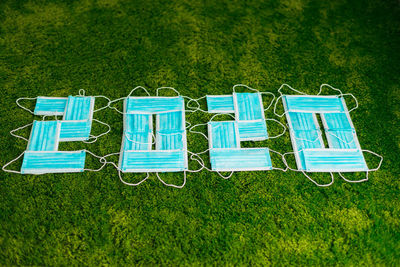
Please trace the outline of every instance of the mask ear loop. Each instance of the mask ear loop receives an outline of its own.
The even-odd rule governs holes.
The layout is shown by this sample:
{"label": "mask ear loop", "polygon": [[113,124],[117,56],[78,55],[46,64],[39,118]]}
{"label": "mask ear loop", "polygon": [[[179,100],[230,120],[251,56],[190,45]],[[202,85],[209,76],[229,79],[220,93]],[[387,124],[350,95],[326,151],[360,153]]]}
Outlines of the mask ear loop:
{"label": "mask ear loop", "polygon": [[366,178],[358,180],[349,180],[344,177],[342,173],[339,172],[340,177],[347,182],[354,183],[358,183],[366,181],[368,181],[369,177],[369,172],[371,172],[379,170],[381,166],[383,161],[383,157],[380,155],[372,151],[368,150],[362,150],[362,152],[366,152],[372,154],[377,157],[380,158],[380,163],[379,161],[378,167],[374,168],[375,169],[370,169],[367,171],[366,172]]}
{"label": "mask ear loop", "polygon": [[93,111],[93,113],[100,111],[104,109],[108,108],[108,105],[111,100],[107,97],[102,95],[99,95],[95,96],[92,97],[96,98],[103,98],[107,100],[107,102],[108,100],[107,105],[104,106]]}
{"label": "mask ear loop", "polygon": [[35,111],[32,111],[29,109],[23,106],[18,102],[21,100],[36,100],[37,98],[38,97],[33,98],[23,97],[22,98],[18,98],[16,101],[17,106],[27,111],[33,115],[35,115],[34,112]]}
{"label": "mask ear loop", "polygon": [[[111,126],[108,124],[96,119],[91,119],[94,121],[108,127],[108,130],[107,131],[100,134],[101,135],[94,136],[92,135],[89,137],[89,140],[83,141],[83,142],[88,144],[95,143],[98,139],[99,138],[102,136],[106,135],[107,134],[111,131]],[[92,141],[88,141],[91,139],[90,138],[94,138],[93,139]]]}
{"label": "mask ear loop", "polygon": [[159,96],[159,91],[162,90],[166,90],[164,89],[175,91],[173,92],[177,93],[177,96],[181,96],[180,95],[179,91],[172,87],[160,87],[156,89],[156,96]]}
{"label": "mask ear loop", "polygon": [[329,87],[331,89],[336,91],[340,93],[338,97],[351,96],[355,102],[356,106],[351,109],[348,111],[349,113],[358,108],[359,105],[358,102],[357,98],[352,94],[351,93],[347,93],[343,94],[341,90],[332,86],[328,84],[321,84],[320,89],[317,95],[320,95],[322,93],[323,87]]}
{"label": "mask ear loop", "polygon": [[130,183],[123,180],[121,173],[122,172],[120,168],[114,162],[108,161],[106,159],[107,157],[115,155],[120,155],[120,152],[114,152],[116,153],[111,153],[106,155],[102,157],[101,156],[100,162],[104,162],[106,164],[110,164],[114,166],[117,169],[119,178],[122,183],[129,186],[137,186],[144,182],[145,181],[149,178],[149,173],[145,173],[147,174],[146,177],[139,182],[137,183]]}
{"label": "mask ear loop", "polygon": [[24,137],[20,136],[16,134],[13,133],[17,131],[18,131],[27,127],[33,125],[33,123],[28,123],[30,124],[27,124],[23,126],[10,131],[10,134],[15,137],[26,141],[27,142],[29,142],[29,140]]}
{"label": "mask ear loop", "polygon": [[269,151],[277,154],[280,155],[283,162],[286,167],[285,169],[282,168],[272,167],[273,170],[279,170],[285,172],[287,172],[288,168],[289,169],[286,161],[282,154],[280,152],[273,150],[269,148],[268,149]]}
{"label": "mask ear loop", "polygon": [[17,157],[4,165],[2,168],[3,171],[11,173],[21,174],[21,172],[19,171],[10,170],[6,169],[7,167],[8,166],[22,157],[25,153],[25,151],[23,152]]}
{"label": "mask ear loop", "polygon": [[278,92],[280,95],[276,100],[273,111],[275,115],[281,118],[281,117],[285,116],[288,111],[283,112],[285,113],[279,114],[276,111],[277,104],[279,101],[284,95],[283,95],[281,90],[285,87],[287,87],[291,90],[299,94],[303,95],[307,95],[307,94],[303,92],[293,88],[289,85],[287,84],[283,84],[279,87]]}
{"label": "mask ear loop", "polygon": [[334,177],[332,172],[330,172],[331,178],[331,182],[327,184],[320,184],[318,183],[309,176],[303,171],[301,171],[305,177],[309,179],[312,182],[319,187],[327,187],[333,184],[334,182]]}
{"label": "mask ear loop", "polygon": [[123,114],[127,114],[126,113],[119,110],[115,107],[111,106],[111,104],[115,103],[121,100],[124,100],[130,97],[132,93],[139,89],[140,89],[144,90],[147,95],[150,96],[151,96],[147,89],[141,86],[138,86],[133,89],[132,89],[128,95],[129,96],[119,98],[109,101],[107,107],[114,110],[123,115]]}
{"label": "mask ear loop", "polygon": [[277,135],[272,137],[268,137],[268,139],[272,139],[279,138],[279,137],[284,135],[286,131],[286,126],[284,124],[277,120],[272,118],[268,118],[264,120],[274,121],[281,125],[283,129],[283,132]]}
{"label": "mask ear loop", "polygon": [[[206,110],[204,110],[199,107],[201,107],[199,101],[199,100],[203,99],[207,97],[207,95],[196,99],[191,98],[186,96],[181,96],[188,99],[190,99],[189,100],[186,105],[186,107],[190,110],[186,110],[186,112],[195,113],[193,112],[200,111],[204,113],[210,113]],[[198,106],[196,107],[190,106],[190,103],[193,102]]]}
{"label": "mask ear loop", "polygon": [[105,157],[98,156],[93,153],[90,151],[85,149],[84,151],[88,153],[96,158],[98,158],[101,163],[103,163],[103,164],[100,168],[96,169],[88,169],[84,168],[83,170],[85,171],[89,171],[98,172],[102,170],[105,166],[107,163],[104,158]]}
{"label": "mask ear loop", "polygon": [[[330,172],[331,178],[331,182],[327,184],[320,184],[318,183],[314,180],[308,175],[306,174],[304,170],[300,170],[291,168],[288,164],[286,160],[285,156],[289,154],[296,154],[293,152],[287,152],[283,154],[282,153],[282,158],[288,169],[292,171],[299,172],[303,173],[303,175],[316,185],[319,187],[327,187],[333,184],[334,182],[334,177],[332,172]],[[300,149],[299,153],[301,151]]]}
{"label": "mask ear loop", "polygon": [[176,188],[181,189],[185,186],[187,178],[186,175],[186,171],[184,171],[184,180],[182,185],[178,185],[170,184],[167,183],[161,179],[158,172],[156,172],[156,175],[159,180],[166,186]]}

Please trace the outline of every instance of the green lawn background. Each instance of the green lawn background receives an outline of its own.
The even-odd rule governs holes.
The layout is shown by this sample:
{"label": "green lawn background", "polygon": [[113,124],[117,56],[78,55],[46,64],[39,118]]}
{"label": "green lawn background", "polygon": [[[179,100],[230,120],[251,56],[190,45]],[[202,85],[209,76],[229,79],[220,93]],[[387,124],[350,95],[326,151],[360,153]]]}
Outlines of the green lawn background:
{"label": "green lawn background", "polygon": [[[186,264],[195,265],[228,263],[232,264],[369,265],[398,265],[400,261],[400,181],[400,59],[400,1],[325,1],[299,0],[265,1],[132,1],[125,0],[33,1],[2,0],[0,4],[0,135],[1,141],[0,166],[19,155],[26,148],[26,143],[9,135],[10,130],[31,122],[35,117],[15,106],[15,100],[20,97],[77,95],[79,88],[84,88],[88,95],[104,95],[114,99],[125,96],[137,85],[143,85],[154,94],[158,86],[173,86],[185,95],[195,98],[210,94],[230,94],[235,83],[243,83],[261,90],[275,92],[283,82],[310,93],[317,93],[320,83],[328,83],[358,97],[360,107],[351,114],[362,148],[372,150],[385,156],[381,170],[370,175],[370,181],[360,184],[348,184],[338,178],[330,188],[317,188],[300,173],[275,171],[236,173],[229,181],[205,171],[188,175],[187,185],[181,190],[165,187],[154,176],[136,188],[123,185],[110,165],[100,172],[87,172],[79,174],[16,175],[2,172],[0,178],[0,265],[65,265]],[[111,110],[95,113],[95,117],[111,124],[112,132],[94,144],[68,142],[61,145],[61,150],[88,149],[100,156],[119,151],[122,134],[122,116]],[[260,142],[247,142],[245,146],[266,146],[281,152],[292,151],[289,134],[281,138]],[[207,148],[207,142],[199,135],[188,134],[188,144],[191,151],[198,152]],[[186,117],[191,124],[207,122],[211,116],[197,112]],[[164,175],[168,182],[181,183],[182,174]],[[270,134],[278,134],[279,126],[268,124]],[[94,168],[100,164],[88,156],[87,166]],[[318,182],[328,182],[329,176],[315,175]],[[94,125],[93,132],[98,134],[105,129]],[[141,178],[127,175],[126,180],[133,182]],[[368,156],[368,163],[372,167],[378,162]],[[279,158],[273,157],[274,165],[281,166]],[[273,118],[273,113],[269,110],[265,116]],[[97,100],[98,107],[106,102]]]}

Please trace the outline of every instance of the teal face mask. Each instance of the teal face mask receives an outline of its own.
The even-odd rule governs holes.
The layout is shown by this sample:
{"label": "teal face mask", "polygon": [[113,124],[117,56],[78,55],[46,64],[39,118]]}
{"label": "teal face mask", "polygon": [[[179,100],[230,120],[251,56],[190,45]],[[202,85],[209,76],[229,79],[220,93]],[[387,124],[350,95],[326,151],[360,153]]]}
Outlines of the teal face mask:
{"label": "teal face mask", "polygon": [[159,151],[155,150],[153,151],[124,151],[122,155],[121,162],[121,171],[124,172],[178,172],[187,170],[187,167],[185,163],[185,153],[182,151]]}
{"label": "teal face mask", "polygon": [[32,126],[31,135],[28,144],[27,151],[57,151],[59,142],[60,124],[58,121],[34,121]]}
{"label": "teal face mask", "polygon": [[21,170],[21,174],[35,174],[56,173],[83,172],[85,163],[86,152],[83,150],[81,151],[69,151],[63,152],[59,151],[53,152],[45,151],[47,152],[37,151],[27,151],[25,152]]}
{"label": "teal face mask", "polygon": [[180,96],[176,97],[128,97],[125,102],[126,108],[127,113],[144,113],[151,114],[163,112],[180,111],[184,110],[184,102],[183,97]]}
{"label": "teal face mask", "polygon": [[341,98],[337,96],[319,96],[289,95],[284,96],[284,100],[286,104],[286,111],[291,112],[300,112],[307,113],[305,112],[318,113],[341,112],[345,112]]}
{"label": "teal face mask", "polygon": [[235,111],[234,103],[232,95],[206,95],[208,111],[210,113],[234,113]]}
{"label": "teal face mask", "polygon": [[208,124],[209,138],[210,136],[209,144],[210,148],[240,148],[240,143],[238,139],[238,130],[237,125],[235,121],[220,121],[218,122],[209,122]]}
{"label": "teal face mask", "polygon": [[268,148],[230,148],[226,149],[210,149],[210,157],[212,170],[217,171],[244,171],[267,170],[272,170],[272,164]]}
{"label": "teal face mask", "polygon": [[34,112],[35,115],[62,115],[64,114],[68,98],[60,97],[43,97],[39,96],[37,98],[35,107]]}

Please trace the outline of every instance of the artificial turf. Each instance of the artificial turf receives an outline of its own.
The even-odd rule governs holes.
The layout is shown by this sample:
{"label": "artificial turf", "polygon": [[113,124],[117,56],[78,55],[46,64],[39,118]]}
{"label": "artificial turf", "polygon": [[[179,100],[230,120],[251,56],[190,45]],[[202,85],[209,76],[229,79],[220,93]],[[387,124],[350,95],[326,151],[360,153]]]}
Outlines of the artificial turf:
{"label": "artificial turf", "polygon": [[[400,155],[400,35],[400,1],[329,1],[295,0],[273,1],[130,1],[118,0],[44,1],[2,0],[0,4],[0,135],[1,141],[0,166],[19,155],[26,148],[26,143],[9,135],[10,130],[31,122],[35,117],[15,106],[14,101],[20,97],[75,95],[83,87],[88,95],[104,95],[114,99],[127,95],[134,86],[143,85],[153,94],[158,86],[173,86],[185,95],[195,98],[210,94],[230,94],[235,83],[244,83],[261,90],[275,92],[283,82],[310,93],[317,93],[320,83],[327,83],[357,96],[360,107],[351,114],[362,148],[373,150],[385,157],[381,170],[370,175],[370,181],[360,184],[349,184],[335,176],[336,182],[328,188],[318,188],[300,173],[275,171],[243,172],[234,174],[230,180],[224,180],[217,175],[205,171],[189,174],[186,186],[181,190],[165,187],[153,176],[139,187],[129,187],[122,184],[111,164],[101,171],[75,174],[20,175],[0,172],[0,265],[120,265],[141,264],[192,265],[219,264],[382,265],[400,265],[400,259]],[[70,142],[61,144],[61,150],[89,149],[100,156],[119,151],[122,134],[122,117],[114,110],[105,110],[94,115],[112,126],[111,133],[92,144]],[[244,146],[266,146],[281,152],[292,151],[289,134],[281,138],[259,142],[246,142]],[[188,146],[191,151],[198,152],[207,148],[207,143],[201,135],[188,134]],[[205,123],[211,116],[197,112],[186,116],[190,123]],[[181,183],[183,174],[164,175],[168,182]],[[279,127],[272,124],[268,128],[271,135],[279,133]],[[87,167],[96,167],[100,164],[88,156]],[[317,181],[327,182],[329,177],[317,174]],[[99,133],[105,129],[94,125],[92,133]],[[126,180],[133,182],[141,178],[127,175]],[[368,157],[368,164],[373,168],[377,161]],[[280,166],[279,158],[273,157],[273,164]],[[269,110],[265,116],[274,117]],[[192,162],[190,168],[199,167]]]}

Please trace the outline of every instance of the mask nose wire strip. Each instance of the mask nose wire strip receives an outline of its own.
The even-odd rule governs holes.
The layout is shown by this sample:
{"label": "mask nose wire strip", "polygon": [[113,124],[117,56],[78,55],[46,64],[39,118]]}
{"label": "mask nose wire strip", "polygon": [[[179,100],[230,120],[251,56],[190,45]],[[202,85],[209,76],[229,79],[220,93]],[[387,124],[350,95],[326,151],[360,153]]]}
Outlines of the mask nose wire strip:
{"label": "mask nose wire strip", "polygon": [[34,112],[27,108],[23,106],[18,102],[21,100],[33,100],[37,99],[37,97],[33,98],[21,97],[23,98],[18,98],[16,101],[17,106],[18,106],[23,109],[34,115]]}
{"label": "mask nose wire strip", "polygon": [[21,174],[21,172],[20,171],[10,170],[6,169],[7,165],[8,166],[19,159],[20,158],[25,154],[25,151],[23,152],[17,157],[4,165],[2,168],[3,171],[11,173]]}
{"label": "mask nose wire strip", "polygon": [[270,139],[279,138],[279,137],[284,135],[286,131],[286,126],[284,124],[277,120],[272,118],[266,118],[266,120],[273,121],[274,121],[281,125],[283,129],[283,132],[277,135],[272,137],[268,137],[268,139]]}
{"label": "mask nose wire strip", "polygon": [[23,126],[10,131],[10,134],[15,137],[26,141],[27,142],[29,142],[29,140],[24,137],[20,136],[16,134],[13,133],[17,131],[18,131],[27,127],[31,125],[33,125],[33,123],[28,123],[30,124],[27,124]]}

